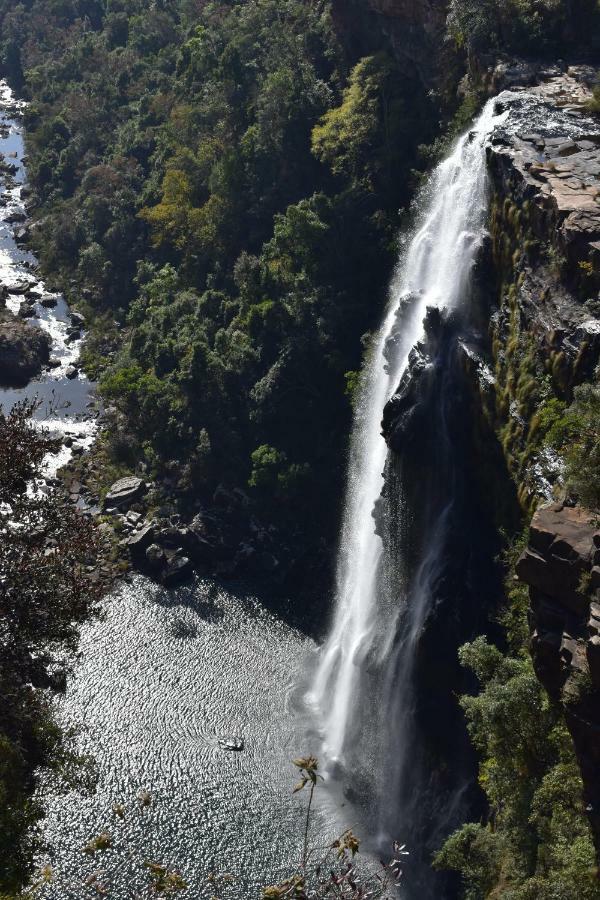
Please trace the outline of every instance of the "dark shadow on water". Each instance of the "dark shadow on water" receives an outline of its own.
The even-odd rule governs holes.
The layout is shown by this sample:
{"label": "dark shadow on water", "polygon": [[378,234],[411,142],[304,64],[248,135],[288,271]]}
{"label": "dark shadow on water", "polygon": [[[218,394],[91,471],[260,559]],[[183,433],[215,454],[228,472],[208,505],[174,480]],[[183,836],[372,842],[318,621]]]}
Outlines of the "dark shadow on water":
{"label": "dark shadow on water", "polygon": [[306,636],[313,639],[322,632],[323,622],[329,608],[328,603],[317,613],[299,597],[294,598],[284,597],[260,584],[214,578],[202,578],[196,575],[191,583],[174,588],[158,588],[154,598],[156,603],[166,609],[186,608],[193,612],[201,619],[209,623],[216,623],[225,619],[225,611],[222,606],[221,596],[225,594],[240,602],[244,606],[245,614],[250,618],[259,618],[265,611]]}

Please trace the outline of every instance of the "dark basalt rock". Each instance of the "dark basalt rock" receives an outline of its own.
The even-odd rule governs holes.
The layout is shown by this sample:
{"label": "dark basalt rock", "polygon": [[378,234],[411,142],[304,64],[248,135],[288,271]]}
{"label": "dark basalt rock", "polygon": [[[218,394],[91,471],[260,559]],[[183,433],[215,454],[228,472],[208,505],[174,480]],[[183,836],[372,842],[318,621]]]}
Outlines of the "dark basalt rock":
{"label": "dark basalt rock", "polygon": [[421,444],[428,434],[428,408],[427,399],[431,394],[434,382],[440,370],[439,359],[445,338],[450,338],[454,330],[452,321],[443,318],[438,308],[428,308],[424,322],[425,339],[413,348],[409,356],[409,364],[403,376],[397,391],[384,408],[382,424],[382,433],[391,450],[400,455]]}
{"label": "dark basalt rock", "polygon": [[595,515],[586,509],[552,504],[538,510],[531,523],[529,544],[517,565],[517,576],[530,587],[531,651],[536,674],[552,698],[563,705],[565,720],[572,736],[584,783],[586,807],[593,830],[597,852],[600,853],[600,568],[600,532]]}
{"label": "dark basalt rock", "polygon": [[162,547],[153,543],[145,550],[145,565],[149,571],[155,574],[160,574],[166,565],[166,557],[165,552]]}
{"label": "dark basalt rock", "polygon": [[156,527],[154,523],[150,522],[145,525],[131,537],[127,541],[128,548],[133,558],[138,559],[145,559],[145,552],[151,544],[155,542]]}

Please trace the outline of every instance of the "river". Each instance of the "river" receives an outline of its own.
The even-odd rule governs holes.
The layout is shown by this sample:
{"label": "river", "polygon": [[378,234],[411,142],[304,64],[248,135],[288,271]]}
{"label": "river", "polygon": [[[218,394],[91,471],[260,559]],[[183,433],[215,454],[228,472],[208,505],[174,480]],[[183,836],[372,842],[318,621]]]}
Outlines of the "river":
{"label": "river", "polygon": [[[46,783],[42,793],[48,809],[42,832],[49,848],[42,862],[52,867],[52,880],[41,893],[48,900],[96,898],[103,883],[111,887],[110,896],[122,900],[142,895],[149,880],[143,862],[155,860],[179,871],[192,888],[187,896],[241,899],[259,896],[260,887],[290,873],[300,860],[306,796],[291,794],[297,773],[290,760],[308,752],[298,701],[307,656],[315,652],[313,641],[238,588],[200,580],[169,592],[138,575],[106,598],[104,617],[82,629],[81,653],[65,695],[56,701],[58,720],[76,732],[77,751],[95,759],[96,791],[63,790]],[[36,301],[34,320],[52,336],[51,356],[61,363],[21,389],[0,388],[0,403],[6,410],[19,401],[38,399],[37,423],[85,448],[93,439],[96,428],[94,387],[82,373],[68,379],[67,368],[77,362],[82,340],[70,338],[71,314],[63,296],[49,292],[38,274],[36,258],[14,240],[21,223],[6,221],[25,214],[23,187],[26,181],[21,106],[4,83],[0,83],[0,152],[16,171],[2,182],[0,205],[0,283],[17,287],[6,303],[15,314],[23,302],[23,281],[42,298],[52,296],[57,304],[49,308]],[[82,852],[84,846],[99,833],[110,833],[114,846],[93,858]],[[72,451],[66,447],[46,461],[46,477],[68,461]],[[218,742],[234,737],[243,739],[243,752],[228,751]],[[233,881],[224,883],[206,881],[209,874],[231,874]],[[317,813],[313,835],[317,840],[326,818]],[[111,810],[116,803],[126,808],[122,819]],[[138,798],[145,791],[149,795],[143,808]]]}
{"label": "river", "polygon": [[[233,898],[237,900],[260,896],[259,888],[290,872],[300,858],[305,796],[290,794],[296,779],[291,759],[306,752],[297,707],[303,666],[313,642],[268,611],[256,599],[204,580],[169,592],[139,576],[119,588],[107,602],[105,620],[84,628],[81,645],[82,657],[59,709],[62,722],[79,730],[78,749],[95,757],[99,779],[95,794],[73,792],[51,796],[45,828],[55,880],[43,896],[59,900],[97,895],[83,880],[97,872],[98,881],[111,887],[110,897],[133,898],[147,881],[142,865],[145,860],[157,861],[178,870],[192,888],[190,896]],[[114,847],[91,858],[81,852],[91,838],[104,831],[112,835]],[[210,873],[231,874],[234,880],[221,891],[205,879]],[[243,738],[243,752],[225,751],[219,741],[230,737]],[[123,803],[126,809],[122,820],[111,811],[114,803]],[[153,798],[145,809],[138,798],[146,790]]]}

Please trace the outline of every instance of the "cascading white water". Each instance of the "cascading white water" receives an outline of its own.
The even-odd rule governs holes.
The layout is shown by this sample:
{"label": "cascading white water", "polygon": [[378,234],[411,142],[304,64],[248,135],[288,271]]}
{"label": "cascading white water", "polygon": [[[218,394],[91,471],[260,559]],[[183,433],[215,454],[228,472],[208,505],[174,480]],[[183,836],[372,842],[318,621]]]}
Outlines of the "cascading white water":
{"label": "cascading white water", "polygon": [[[383,542],[377,533],[373,513],[383,487],[387,448],[380,427],[384,406],[396,389],[408,362],[409,353],[423,334],[423,322],[428,306],[452,311],[468,293],[471,273],[483,239],[487,204],[485,143],[491,131],[507,114],[495,115],[495,101],[489,101],[471,131],[463,136],[432,174],[420,198],[422,209],[414,234],[401,258],[391,289],[389,307],[373,345],[363,377],[352,439],[347,492],[338,563],[336,608],[332,628],[321,654],[317,671],[308,700],[316,714],[323,737],[322,754],[328,764],[343,764],[356,734],[355,712],[359,704],[362,672],[369,669],[373,658],[384,667],[394,632],[382,570]],[[410,623],[411,630],[420,628],[418,614]],[[372,705],[385,698],[371,697]]]}

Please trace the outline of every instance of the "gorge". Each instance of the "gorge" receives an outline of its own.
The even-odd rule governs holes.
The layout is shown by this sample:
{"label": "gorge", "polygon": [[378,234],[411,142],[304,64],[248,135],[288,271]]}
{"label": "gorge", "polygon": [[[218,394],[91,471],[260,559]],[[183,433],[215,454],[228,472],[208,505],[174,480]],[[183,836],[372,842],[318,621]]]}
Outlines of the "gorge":
{"label": "gorge", "polygon": [[[0,835],[0,896],[11,898],[151,897],[163,893],[207,898],[400,896],[406,900],[594,900],[599,894],[599,575],[600,147],[597,3],[540,2],[259,0],[66,2],[0,0],[1,69],[26,104],[4,91],[2,277],[7,304],[0,328],[10,381],[0,394],[3,413],[16,401],[39,396],[36,427],[49,427],[61,443],[36,487],[98,535],[75,564],[77,590],[106,593],[98,609],[52,605],[70,638],[42,640],[51,616],[41,609],[38,638],[20,647],[19,696],[12,686],[13,623],[26,615],[8,581],[16,572],[35,601],[37,581],[25,555],[13,566],[11,503],[19,510],[26,482],[7,483],[10,417],[0,416],[0,621],[4,652],[0,673],[0,823],[32,815],[28,836]],[[33,699],[33,733],[56,735],[55,756],[11,730],[20,713],[16,696]],[[14,364],[15,330],[40,363]],[[40,526],[42,567],[58,542]],[[27,319],[39,318],[45,347],[35,347]],[[396,870],[377,868],[403,845]],[[292,793],[295,766],[305,789]],[[397,890],[387,880],[402,867]],[[378,889],[370,868],[386,876]]]}

